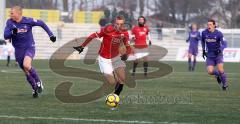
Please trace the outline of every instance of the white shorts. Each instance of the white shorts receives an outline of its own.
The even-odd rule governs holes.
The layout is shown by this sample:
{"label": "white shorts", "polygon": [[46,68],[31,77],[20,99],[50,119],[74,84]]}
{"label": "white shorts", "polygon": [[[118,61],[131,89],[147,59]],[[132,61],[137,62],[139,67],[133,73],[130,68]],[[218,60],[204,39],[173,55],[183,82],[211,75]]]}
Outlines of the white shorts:
{"label": "white shorts", "polygon": [[140,59],[144,57],[149,55],[148,48],[139,49],[135,48],[134,51],[134,55],[135,59]]}
{"label": "white shorts", "polygon": [[121,56],[117,56],[113,58],[109,59],[104,58],[100,56],[99,55],[98,60],[101,73],[111,75],[113,75],[113,71],[116,69],[120,67],[126,67],[126,66],[125,62],[122,61],[120,57]]}

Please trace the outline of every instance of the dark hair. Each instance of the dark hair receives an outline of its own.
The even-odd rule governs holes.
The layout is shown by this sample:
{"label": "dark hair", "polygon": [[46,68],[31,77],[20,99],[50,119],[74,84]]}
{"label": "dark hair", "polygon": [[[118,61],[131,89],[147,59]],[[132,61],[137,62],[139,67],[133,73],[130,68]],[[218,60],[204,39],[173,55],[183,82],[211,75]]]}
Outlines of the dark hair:
{"label": "dark hair", "polygon": [[140,18],[143,18],[144,20],[144,22],[146,22],[146,18],[143,16],[139,16],[138,18],[138,22]]}
{"label": "dark hair", "polygon": [[212,22],[214,26],[215,24],[216,26],[216,21],[213,19],[209,19],[208,22]]}
{"label": "dark hair", "polygon": [[125,17],[123,15],[120,15],[116,16],[115,20],[125,20]]}

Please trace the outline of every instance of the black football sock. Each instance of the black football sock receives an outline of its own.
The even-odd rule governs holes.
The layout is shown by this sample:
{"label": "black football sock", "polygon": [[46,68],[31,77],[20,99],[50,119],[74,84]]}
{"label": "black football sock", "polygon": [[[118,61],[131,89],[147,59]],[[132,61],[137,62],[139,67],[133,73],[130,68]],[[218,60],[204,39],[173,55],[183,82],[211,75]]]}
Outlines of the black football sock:
{"label": "black football sock", "polygon": [[132,71],[133,75],[136,71],[136,68],[138,64],[138,62],[134,62],[133,65],[133,73]]}
{"label": "black football sock", "polygon": [[10,56],[7,56],[7,66],[9,66],[10,62]]}
{"label": "black football sock", "polygon": [[120,95],[120,94],[123,89],[123,84],[121,84],[118,82],[117,82],[115,87],[115,91],[114,94]]}
{"label": "black football sock", "polygon": [[147,73],[148,67],[148,62],[144,62],[143,64],[144,68],[144,74],[146,77]]}
{"label": "black football sock", "polygon": [[192,67],[192,65],[191,58],[188,58],[188,63],[189,71],[191,71]]}
{"label": "black football sock", "polygon": [[192,71],[196,70],[195,69],[196,63],[196,58],[194,58],[193,62]]}

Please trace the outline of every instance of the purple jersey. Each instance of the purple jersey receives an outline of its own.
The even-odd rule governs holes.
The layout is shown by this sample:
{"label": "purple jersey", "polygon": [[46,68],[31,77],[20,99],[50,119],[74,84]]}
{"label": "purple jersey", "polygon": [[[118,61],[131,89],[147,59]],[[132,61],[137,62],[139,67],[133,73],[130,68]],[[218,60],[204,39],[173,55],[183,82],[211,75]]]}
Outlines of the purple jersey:
{"label": "purple jersey", "polygon": [[188,36],[187,42],[188,42],[191,44],[188,46],[193,47],[198,47],[198,45],[200,38],[200,33],[197,31],[193,31],[189,32],[189,38]]}
{"label": "purple jersey", "polygon": [[[4,32],[4,38],[7,39],[11,39],[13,45],[15,49],[15,54],[16,60],[19,64],[19,65],[23,70],[23,61],[25,56],[28,56],[32,58],[33,59],[35,55],[35,44],[32,32],[32,27],[35,26],[39,26],[43,28],[47,33],[50,36],[48,37],[53,36],[53,34],[49,29],[47,25],[42,21],[40,20],[36,20],[32,18],[23,17],[21,21],[18,23],[12,20],[13,19],[8,19],[6,25]],[[17,34],[13,34],[12,32],[13,28],[17,28]]]}
{"label": "purple jersey", "polygon": [[196,56],[198,52],[198,46],[200,38],[200,33],[197,31],[191,31],[190,33],[189,31],[189,36],[187,40],[188,43],[189,41],[189,47],[188,52],[191,54]]}
{"label": "purple jersey", "polygon": [[207,29],[202,32],[202,46],[203,50],[207,50],[208,54],[207,53],[207,57],[214,57],[223,56],[223,54],[222,54],[224,47],[225,49],[227,45],[225,39],[224,41],[223,34],[218,30],[216,28],[214,32],[211,32]]}
{"label": "purple jersey", "polygon": [[[41,27],[46,31],[50,38],[53,34],[49,29],[47,25],[42,21],[40,20],[36,20],[32,18],[24,17],[23,17],[21,21],[18,23],[12,20],[13,19],[8,19],[6,23],[6,26],[4,32],[4,38],[7,39],[11,39],[13,45],[16,50],[21,49],[26,49],[30,47],[35,47],[35,44],[32,32],[32,27],[36,26],[40,26]],[[12,30],[13,28],[17,28],[18,30],[17,35],[12,34]]]}

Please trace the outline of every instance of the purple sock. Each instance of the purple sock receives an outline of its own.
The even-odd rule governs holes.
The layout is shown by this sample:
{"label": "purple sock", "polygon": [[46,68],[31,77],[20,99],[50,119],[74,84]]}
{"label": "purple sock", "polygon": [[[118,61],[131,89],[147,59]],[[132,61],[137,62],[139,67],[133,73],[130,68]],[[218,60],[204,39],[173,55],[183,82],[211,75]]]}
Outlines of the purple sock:
{"label": "purple sock", "polygon": [[188,63],[189,67],[193,67],[192,66],[191,58],[188,58]]}
{"label": "purple sock", "polygon": [[36,85],[36,83],[34,79],[31,75],[26,75],[26,78],[29,83],[32,87],[33,91],[35,89]]}
{"label": "purple sock", "polygon": [[40,79],[35,69],[32,67],[29,72],[32,77],[34,78],[35,82],[40,82]]}
{"label": "purple sock", "polygon": [[196,64],[196,59],[194,59],[193,64],[193,70],[195,68]]}
{"label": "purple sock", "polygon": [[216,70],[214,70],[213,73],[213,75],[218,76],[219,76],[219,72]]}
{"label": "purple sock", "polygon": [[223,86],[226,87],[227,85],[227,83],[226,78],[227,78],[225,73],[223,72],[224,73],[220,73],[220,75],[222,82]]}

